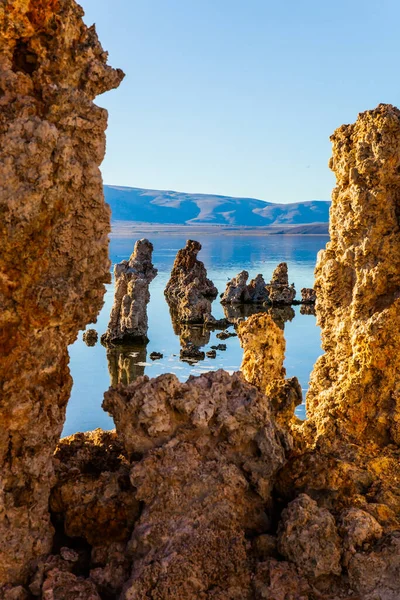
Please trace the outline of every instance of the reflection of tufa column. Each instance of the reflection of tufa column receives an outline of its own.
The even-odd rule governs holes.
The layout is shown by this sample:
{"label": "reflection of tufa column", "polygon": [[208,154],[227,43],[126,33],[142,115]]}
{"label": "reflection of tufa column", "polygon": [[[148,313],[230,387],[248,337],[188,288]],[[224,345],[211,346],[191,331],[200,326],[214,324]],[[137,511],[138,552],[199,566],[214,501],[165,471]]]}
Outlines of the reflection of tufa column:
{"label": "reflection of tufa column", "polygon": [[94,28],[87,28],[82,20],[83,11],[73,0],[30,2],[2,0],[0,11],[1,112],[0,127],[0,240],[0,398],[0,584],[24,581],[29,573],[32,560],[51,551],[53,531],[48,511],[50,487],[53,483],[53,454],[62,430],[72,381],[69,371],[67,346],[75,340],[79,330],[95,320],[103,303],[104,283],[109,282],[108,235],[110,211],[105,203],[99,166],[104,156],[107,112],[93,103],[95,96],[118,86],[124,74],[106,65],[107,55],[101,47]]}
{"label": "reflection of tufa column", "polygon": [[147,350],[146,345],[118,345],[107,348],[107,358],[110,377],[110,384],[112,388],[119,384],[128,385],[140,376],[144,375],[146,358],[147,358]]}
{"label": "reflection of tufa column", "polygon": [[152,256],[153,246],[146,238],[136,242],[133,252],[128,262],[125,260],[114,266],[115,284],[114,302],[107,331],[102,337],[103,344],[130,342],[147,343],[148,320],[147,313],[147,305],[150,300],[149,285],[158,273],[152,263]]}

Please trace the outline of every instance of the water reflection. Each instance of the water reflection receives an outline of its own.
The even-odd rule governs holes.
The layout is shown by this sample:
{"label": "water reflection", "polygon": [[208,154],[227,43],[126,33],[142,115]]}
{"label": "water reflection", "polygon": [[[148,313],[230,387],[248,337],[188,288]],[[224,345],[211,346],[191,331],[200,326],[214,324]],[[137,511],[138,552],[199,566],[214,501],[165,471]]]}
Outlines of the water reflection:
{"label": "water reflection", "polygon": [[107,354],[108,368],[110,376],[110,385],[114,387],[119,384],[128,385],[134,381],[138,377],[144,375],[147,355],[147,345],[117,345],[119,346],[107,347]]}

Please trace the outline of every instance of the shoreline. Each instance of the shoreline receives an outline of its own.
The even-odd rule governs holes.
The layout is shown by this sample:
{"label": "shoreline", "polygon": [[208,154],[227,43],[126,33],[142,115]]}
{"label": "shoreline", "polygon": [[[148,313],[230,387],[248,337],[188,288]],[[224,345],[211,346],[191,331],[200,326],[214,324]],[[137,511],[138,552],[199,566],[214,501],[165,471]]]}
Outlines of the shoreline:
{"label": "shoreline", "polygon": [[130,221],[114,221],[111,225],[111,230],[110,237],[130,237],[133,235],[141,234],[145,235],[149,234],[153,235],[158,234],[192,235],[237,236],[250,236],[283,235],[300,236],[329,237],[328,224],[320,223],[300,225],[249,227],[244,227],[224,225],[185,225],[141,224]]}

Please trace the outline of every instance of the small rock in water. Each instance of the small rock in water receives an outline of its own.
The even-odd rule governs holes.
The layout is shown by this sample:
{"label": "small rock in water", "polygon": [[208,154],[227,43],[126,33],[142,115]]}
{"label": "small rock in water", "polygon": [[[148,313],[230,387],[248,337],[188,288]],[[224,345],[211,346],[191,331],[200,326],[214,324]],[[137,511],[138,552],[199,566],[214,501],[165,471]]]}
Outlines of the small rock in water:
{"label": "small rock in water", "polygon": [[233,333],[226,331],[222,331],[216,335],[217,338],[223,340],[227,339],[231,337],[236,337],[237,335],[236,333],[232,332]]}
{"label": "small rock in water", "polygon": [[216,354],[216,350],[210,350],[206,352],[206,356],[209,358],[214,358],[212,359],[216,358],[217,352]]}
{"label": "small rock in water", "polygon": [[210,347],[214,350],[226,351],[227,347],[226,344],[219,344]]}
{"label": "small rock in water", "polygon": [[205,359],[205,353],[194,346],[188,346],[186,347],[181,349],[180,354],[180,360],[187,362],[197,362]]}
{"label": "small rock in water", "polygon": [[91,347],[95,345],[97,343],[98,339],[98,334],[96,330],[92,329],[89,329],[84,332],[82,337],[84,342],[86,343],[86,345]]}
{"label": "small rock in water", "polygon": [[150,352],[149,358],[152,360],[156,360],[161,359],[163,358],[163,354],[159,352],[152,352],[151,354]]}

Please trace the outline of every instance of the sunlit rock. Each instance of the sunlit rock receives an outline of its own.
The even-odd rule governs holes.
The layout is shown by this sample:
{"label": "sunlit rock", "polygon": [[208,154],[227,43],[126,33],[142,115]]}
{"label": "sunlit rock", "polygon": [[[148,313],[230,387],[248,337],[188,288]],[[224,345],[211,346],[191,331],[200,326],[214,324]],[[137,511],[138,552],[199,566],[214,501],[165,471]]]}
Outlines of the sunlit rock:
{"label": "sunlit rock", "polygon": [[148,328],[147,305],[150,300],[149,286],[151,282],[157,275],[157,269],[153,267],[152,259],[153,245],[146,238],[137,241],[129,261],[125,260],[115,265],[114,270],[115,283],[114,302],[111,312],[107,332],[102,338],[103,343],[107,344],[126,343],[144,343],[148,341],[147,334]]}

